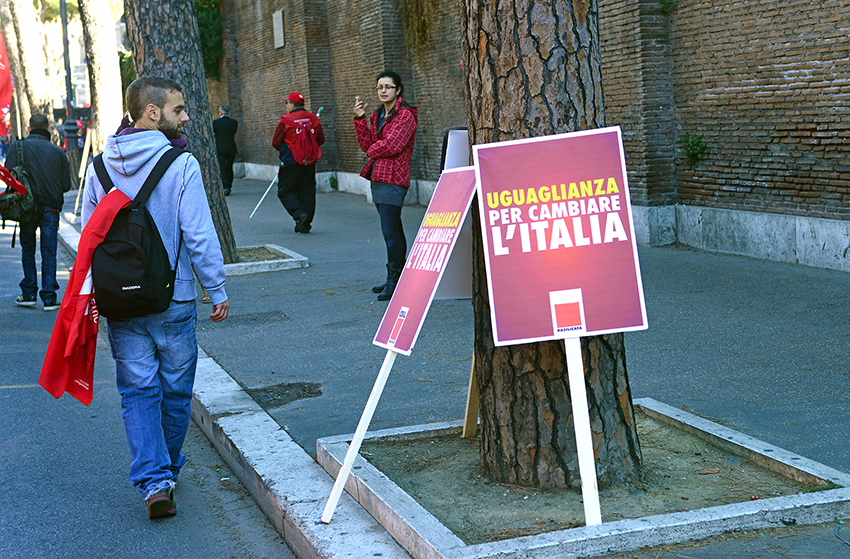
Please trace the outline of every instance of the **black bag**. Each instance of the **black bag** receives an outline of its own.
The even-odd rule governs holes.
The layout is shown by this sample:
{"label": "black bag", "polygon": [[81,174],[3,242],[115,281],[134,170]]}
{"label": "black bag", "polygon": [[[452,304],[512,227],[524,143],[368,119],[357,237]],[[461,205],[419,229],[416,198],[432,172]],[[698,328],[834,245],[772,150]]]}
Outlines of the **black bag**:
{"label": "black bag", "polygon": [[[171,148],[159,160],[132,203],[118,212],[104,239],[94,250],[91,265],[95,299],[99,314],[111,319],[128,319],[163,312],[169,307],[173,294],[177,263],[171,268],[168,255],[155,223],[145,206],[146,201],[172,162],[185,151],[178,148]],[[103,163],[101,154],[94,158],[94,167],[101,184],[107,193],[114,187]],[[182,241],[182,231],[177,249],[177,261]]]}
{"label": "black bag", "polygon": [[9,172],[25,187],[26,193],[22,195],[8,185],[5,191],[0,197],[0,215],[5,223],[6,220],[22,223],[38,220],[40,208],[34,197],[28,172],[24,164],[24,148],[20,139],[15,142],[17,153],[17,165]]}

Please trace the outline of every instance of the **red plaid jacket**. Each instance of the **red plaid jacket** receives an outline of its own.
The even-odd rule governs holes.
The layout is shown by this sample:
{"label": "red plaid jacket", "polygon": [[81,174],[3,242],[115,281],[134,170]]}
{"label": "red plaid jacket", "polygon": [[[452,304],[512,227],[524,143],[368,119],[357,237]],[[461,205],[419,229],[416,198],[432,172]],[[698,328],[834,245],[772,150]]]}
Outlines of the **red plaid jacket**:
{"label": "red plaid jacket", "polygon": [[418,114],[417,107],[403,105],[400,97],[393,111],[385,121],[379,134],[377,130],[377,111],[366,118],[354,118],[355,133],[360,146],[370,160],[359,174],[370,180],[398,185],[404,187],[410,187],[410,163],[413,151]]}

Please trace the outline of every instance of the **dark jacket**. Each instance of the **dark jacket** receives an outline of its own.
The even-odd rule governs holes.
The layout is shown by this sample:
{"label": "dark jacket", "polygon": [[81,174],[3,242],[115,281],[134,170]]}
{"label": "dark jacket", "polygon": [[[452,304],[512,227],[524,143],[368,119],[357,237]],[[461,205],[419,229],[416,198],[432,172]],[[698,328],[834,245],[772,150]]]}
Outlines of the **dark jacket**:
{"label": "dark jacket", "polygon": [[234,119],[226,115],[214,120],[213,121],[213,126],[216,144],[216,150],[217,154],[228,155],[237,155],[237,147],[234,139],[238,126],[238,122]]}
{"label": "dark jacket", "polygon": [[[58,210],[62,209],[64,198],[63,194],[71,189],[71,174],[69,162],[65,152],[49,140],[49,132],[35,128],[23,142],[24,164],[29,174],[34,195],[36,202],[44,206],[48,206]],[[10,147],[5,164],[9,170],[18,164],[16,143],[14,141]]]}

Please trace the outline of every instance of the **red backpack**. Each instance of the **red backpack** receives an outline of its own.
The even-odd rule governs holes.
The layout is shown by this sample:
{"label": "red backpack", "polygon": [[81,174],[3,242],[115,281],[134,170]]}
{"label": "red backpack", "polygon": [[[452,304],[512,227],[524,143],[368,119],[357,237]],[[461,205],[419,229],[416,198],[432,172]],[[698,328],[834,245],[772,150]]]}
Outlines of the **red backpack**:
{"label": "red backpack", "polygon": [[290,142],[288,137],[286,137],[286,143],[290,150],[297,164],[305,166],[314,164],[321,155],[321,150],[315,138],[316,132],[313,126],[313,122],[310,117],[293,119],[291,123],[294,127],[296,132],[294,140]]}

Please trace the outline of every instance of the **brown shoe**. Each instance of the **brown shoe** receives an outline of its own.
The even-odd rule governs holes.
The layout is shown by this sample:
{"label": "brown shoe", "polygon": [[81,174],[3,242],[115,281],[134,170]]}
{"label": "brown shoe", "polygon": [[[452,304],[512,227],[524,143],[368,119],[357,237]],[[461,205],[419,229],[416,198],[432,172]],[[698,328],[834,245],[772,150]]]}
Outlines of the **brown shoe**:
{"label": "brown shoe", "polygon": [[176,505],[173,499],[173,494],[171,490],[163,490],[153,495],[146,500],[146,505],[149,519],[156,519],[168,517],[176,515]]}

